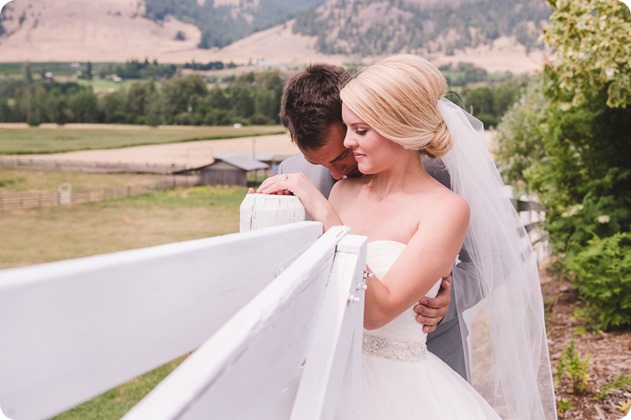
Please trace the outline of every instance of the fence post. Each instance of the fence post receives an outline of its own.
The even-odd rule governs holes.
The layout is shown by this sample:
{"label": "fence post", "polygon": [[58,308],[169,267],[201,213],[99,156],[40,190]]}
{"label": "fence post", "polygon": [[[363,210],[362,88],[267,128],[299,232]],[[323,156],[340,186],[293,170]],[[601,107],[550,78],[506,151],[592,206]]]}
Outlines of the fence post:
{"label": "fence post", "polygon": [[59,199],[58,201],[60,205],[72,204],[72,187],[70,183],[69,182],[65,182],[60,184],[59,185],[57,191],[58,191],[58,195]]}
{"label": "fence post", "polygon": [[294,196],[259,194],[247,194],[240,207],[240,232],[244,232],[257,229],[302,221],[306,220],[306,213],[302,204],[298,198]]}

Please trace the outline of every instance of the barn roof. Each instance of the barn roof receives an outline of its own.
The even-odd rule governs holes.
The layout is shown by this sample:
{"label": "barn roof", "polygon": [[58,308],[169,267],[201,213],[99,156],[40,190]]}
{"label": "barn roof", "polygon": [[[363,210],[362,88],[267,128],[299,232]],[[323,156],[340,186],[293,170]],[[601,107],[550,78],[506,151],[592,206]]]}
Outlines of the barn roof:
{"label": "barn roof", "polygon": [[225,162],[242,170],[249,171],[260,169],[268,169],[269,165],[265,163],[253,158],[249,154],[228,153],[224,153],[215,155],[215,161],[211,164],[206,166],[212,166],[220,161]]}

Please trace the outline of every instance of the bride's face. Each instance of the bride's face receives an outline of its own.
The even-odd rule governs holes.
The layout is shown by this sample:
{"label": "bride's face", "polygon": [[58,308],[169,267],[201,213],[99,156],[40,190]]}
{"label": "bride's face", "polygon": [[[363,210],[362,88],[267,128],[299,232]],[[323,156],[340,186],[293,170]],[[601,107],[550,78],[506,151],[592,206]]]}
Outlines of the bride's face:
{"label": "bride's face", "polygon": [[405,150],[401,146],[389,140],[381,135],[362,120],[356,114],[343,104],[342,107],[342,117],[347,128],[343,146],[351,150],[361,172],[365,174],[374,174],[386,170],[392,165],[399,160],[401,152]]}

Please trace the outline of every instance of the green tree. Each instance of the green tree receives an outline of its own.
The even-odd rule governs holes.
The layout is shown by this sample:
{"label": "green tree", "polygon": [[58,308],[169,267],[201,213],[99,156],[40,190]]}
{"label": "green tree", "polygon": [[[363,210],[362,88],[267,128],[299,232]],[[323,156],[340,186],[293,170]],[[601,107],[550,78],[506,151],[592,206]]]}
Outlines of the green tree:
{"label": "green tree", "polygon": [[555,60],[545,68],[542,81],[529,87],[520,101],[514,105],[504,117],[498,129],[498,164],[507,179],[537,193],[547,210],[546,226],[554,252],[559,256],[559,264],[573,281],[580,295],[590,305],[585,312],[594,328],[631,326],[631,306],[627,297],[631,283],[630,262],[627,256],[631,255],[631,170],[629,163],[631,156],[631,49],[627,36],[631,31],[631,12],[618,0],[548,0],[554,9],[544,37],[554,50]]}
{"label": "green tree", "polygon": [[541,77],[532,81],[524,90],[519,100],[513,104],[503,116],[497,128],[495,141],[496,145],[494,152],[495,159],[505,181],[521,190],[530,192],[526,179],[533,163],[544,160],[544,153],[542,145],[542,140],[544,133],[544,125],[549,101],[543,93],[543,83]]}
{"label": "green tree", "polygon": [[13,113],[8,101],[8,99],[2,98],[0,96],[0,122],[9,122],[13,121]]}
{"label": "green tree", "polygon": [[110,93],[100,98],[99,107],[103,115],[103,122],[108,123],[128,123],[128,115],[126,112],[126,107],[127,93],[123,88],[112,93]]}
{"label": "green tree", "polygon": [[69,97],[69,108],[71,109],[74,116],[74,121],[81,123],[96,122],[98,121],[98,111],[97,98],[91,90],[84,89],[76,93]]}
{"label": "green tree", "polygon": [[176,118],[184,122],[186,118],[183,114],[190,114],[189,117],[194,113],[199,103],[207,95],[208,91],[205,80],[200,75],[186,75],[188,76],[176,77],[164,82],[162,86],[161,93],[163,100],[163,116],[166,123],[171,124],[176,122]]}
{"label": "green tree", "polygon": [[93,77],[92,72],[93,74],[92,62],[88,60],[86,68],[86,73],[85,75],[86,79],[91,80],[92,80]]}
{"label": "green tree", "polygon": [[[631,29],[631,13],[619,0],[548,0],[554,9],[544,37],[555,53],[555,61],[544,69],[544,91],[549,103],[546,112],[540,153],[525,176],[528,183],[538,194],[548,211],[546,225],[554,251],[563,258],[561,263],[574,280],[580,295],[589,303],[594,324],[605,326],[631,326],[631,307],[616,290],[627,290],[623,283],[631,281],[629,273],[616,278],[602,269],[610,255],[631,255],[631,243],[626,235],[624,240],[608,240],[616,235],[629,232],[631,220],[631,105],[631,45],[627,40]],[[618,307],[614,317],[602,304],[603,300],[611,307]]]}
{"label": "green tree", "polygon": [[154,81],[149,81],[147,82],[137,82],[132,84],[127,94],[126,103],[126,112],[128,115],[131,122],[138,124],[144,124],[150,99],[153,98],[157,90]]}
{"label": "green tree", "polygon": [[23,64],[22,69],[22,77],[24,81],[27,85],[29,85],[34,82],[33,81],[32,70],[31,72],[30,62],[29,64],[28,62]]}
{"label": "green tree", "polygon": [[22,102],[26,116],[26,122],[31,126],[37,126],[43,122],[45,113],[44,108],[44,103],[46,95],[46,92],[43,86],[39,83],[34,82],[26,86],[26,88]]}
{"label": "green tree", "polygon": [[66,97],[62,94],[58,88],[53,88],[48,93],[45,103],[46,116],[48,121],[53,122],[59,125],[63,125],[70,120],[74,120],[74,115],[69,107],[67,103]]}
{"label": "green tree", "polygon": [[162,104],[163,102],[162,95],[156,91],[150,95],[147,99],[147,104],[145,108],[145,124],[149,125],[153,127],[157,127],[164,122],[163,113],[163,108]]}
{"label": "green tree", "polygon": [[556,60],[546,73],[549,94],[561,103],[567,109],[570,105],[577,106],[589,99],[593,92],[606,91],[606,103],[608,107],[626,107],[631,101],[631,44],[628,37],[631,32],[631,14],[628,7],[618,0],[548,0],[554,10],[550,18],[550,22],[544,33],[547,44],[555,50]]}

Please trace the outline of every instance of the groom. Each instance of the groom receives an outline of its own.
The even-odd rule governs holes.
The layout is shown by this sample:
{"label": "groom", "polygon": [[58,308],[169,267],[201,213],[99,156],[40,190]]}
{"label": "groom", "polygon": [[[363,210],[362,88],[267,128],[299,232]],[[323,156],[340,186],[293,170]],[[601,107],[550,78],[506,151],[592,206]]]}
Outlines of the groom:
{"label": "groom", "polygon": [[[343,146],[346,129],[341,117],[341,102],[339,93],[344,84],[352,77],[342,67],[324,64],[313,64],[294,76],[288,81],[283,93],[280,116],[284,125],[289,131],[292,141],[296,143],[301,153],[292,156],[282,162],[279,168],[279,173],[304,172],[327,198],[334,183],[344,177],[361,176],[352,152]],[[463,377],[467,378],[464,349],[458,317],[460,311],[472,306],[476,303],[475,297],[467,308],[457,308],[454,299],[452,302],[451,275],[443,280],[441,289],[435,298],[422,298],[414,308],[417,321],[424,324],[423,329],[428,334],[427,348],[448,364]],[[452,287],[462,287],[464,281],[475,281],[475,277],[471,278],[474,271],[466,253],[463,249],[458,258],[462,261],[454,268],[453,273],[458,283]],[[445,186],[449,188],[449,175],[442,166],[442,162],[423,157],[423,163],[427,172]]]}

